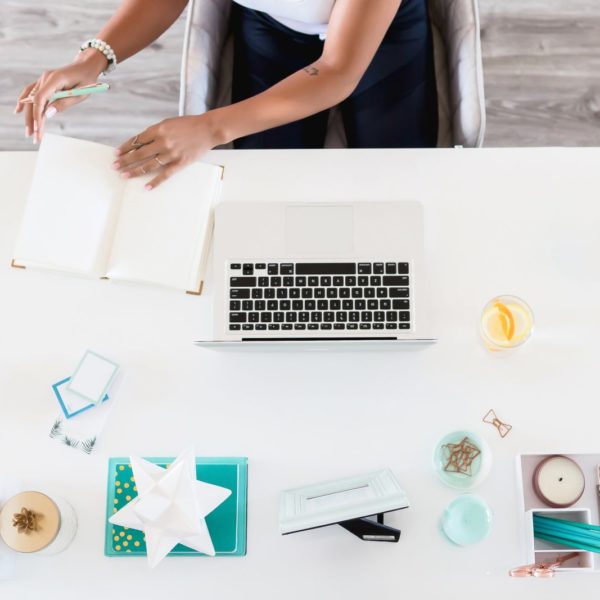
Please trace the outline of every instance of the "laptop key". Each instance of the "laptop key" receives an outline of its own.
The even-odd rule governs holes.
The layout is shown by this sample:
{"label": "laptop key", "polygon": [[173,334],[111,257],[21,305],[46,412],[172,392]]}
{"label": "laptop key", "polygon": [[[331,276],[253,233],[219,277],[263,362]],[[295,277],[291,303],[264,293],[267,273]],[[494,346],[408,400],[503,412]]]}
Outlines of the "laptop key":
{"label": "laptop key", "polygon": [[397,321],[398,317],[398,315],[396,311],[389,311],[387,312],[386,313],[386,320],[389,321],[393,322]]}
{"label": "laptop key", "polygon": [[398,324],[394,323],[387,322],[385,325],[386,329],[397,329],[397,325]]}
{"label": "laptop key", "polygon": [[331,285],[331,277],[329,276],[322,276],[320,279],[320,285],[324,287],[332,286]]}
{"label": "laptop key", "polygon": [[270,263],[269,262],[267,271],[268,275],[279,275],[278,264],[274,263]]}
{"label": "laptop key", "polygon": [[276,323],[280,323],[284,322],[284,314],[285,313],[277,311],[279,312],[275,312],[273,316]]}
{"label": "laptop key", "polygon": [[262,270],[266,269],[266,264],[264,263],[256,263],[254,266],[256,270]]}
{"label": "laptop key", "polygon": [[319,312],[311,312],[311,322],[321,322],[322,320],[322,314]]}
{"label": "laptop key", "polygon": [[293,275],[294,273],[294,265],[290,263],[284,263],[280,265],[280,274],[283,275]]}
{"label": "laptop key", "polygon": [[306,299],[304,308],[308,311],[312,311],[316,309],[316,302],[313,300],[307,300]]}
{"label": "laptop key", "polygon": [[334,327],[335,330],[341,330],[345,329],[345,323],[336,322],[333,327]]}
{"label": "laptop key", "polygon": [[310,318],[310,316],[308,312],[304,311],[298,313],[299,320],[300,322],[305,323],[309,322]]}
{"label": "laptop key", "polygon": [[267,301],[267,310],[272,311],[276,311],[278,308],[278,302],[275,300],[271,300]]}
{"label": "laptop key", "polygon": [[365,286],[369,285],[369,278],[365,276],[359,276],[358,279],[358,285],[361,286]]}
{"label": "laptop key", "polygon": [[263,323],[258,323],[260,324],[256,324],[255,327],[256,330],[266,330],[267,326],[267,325]]}
{"label": "laptop key", "polygon": [[261,312],[260,317],[261,322],[264,323],[271,323],[272,319],[272,314],[269,312]]}
{"label": "laptop key", "polygon": [[311,286],[317,286],[319,285],[319,281],[318,277],[314,276],[310,276],[309,278],[308,276],[308,285]]}
{"label": "laptop key", "polygon": [[248,289],[230,289],[230,298],[233,299],[245,299],[250,298],[250,290]]}
{"label": "laptop key", "polygon": [[277,323],[272,323],[268,325],[268,329],[271,331],[275,330],[279,330],[280,329],[280,325]]}
{"label": "laptop key", "polygon": [[313,290],[310,288],[303,288],[301,294],[303,299],[309,299],[313,297]]}
{"label": "laptop key", "polygon": [[373,313],[369,311],[362,311],[360,317],[361,315],[361,321],[365,322],[369,322],[373,320]]}
{"label": "laptop key", "polygon": [[333,322],[335,319],[335,313],[331,311],[326,311],[324,314],[324,321],[327,322]]}
{"label": "laptop key", "polygon": [[291,309],[291,302],[288,300],[281,300],[279,304],[279,310],[283,311],[287,311]]}
{"label": "laptop key", "polygon": [[230,286],[233,288],[256,287],[257,281],[257,277],[230,277]]}
{"label": "laptop key", "polygon": [[270,283],[271,287],[280,287],[282,282],[281,277],[276,276],[272,276],[270,279]]}
{"label": "laptop key", "polygon": [[302,323],[295,323],[294,325],[294,329],[297,330],[305,330],[306,328],[306,324]]}
{"label": "laptop key", "polygon": [[392,274],[390,275],[396,274],[397,268],[397,267],[396,263],[386,263],[385,268],[386,275],[387,274]]}
{"label": "laptop key", "polygon": [[343,322],[347,321],[348,316],[346,311],[340,311],[336,313],[336,321],[339,322]]}
{"label": "laptop key", "polygon": [[334,275],[354,274],[356,271],[356,265],[353,263],[298,263],[296,266],[296,273],[300,275],[316,275],[325,274]]}
{"label": "laptop key", "polygon": [[382,286],[381,285],[381,276],[377,275],[374,275],[370,277],[370,285],[374,287]]}
{"label": "laptop key", "polygon": [[314,330],[318,329],[318,323],[309,323],[307,327],[308,327],[309,330]]}
{"label": "laptop key", "polygon": [[383,310],[387,310],[391,308],[391,301],[388,299],[384,299],[380,300],[380,308]]}
{"label": "laptop key", "polygon": [[241,305],[240,301],[235,300],[231,300],[233,301],[230,301],[230,310],[233,311],[240,311],[241,309]]}
{"label": "laptop key", "polygon": [[281,325],[282,330],[292,330],[293,326],[291,323],[285,323]]}
{"label": "laptop key", "polygon": [[292,277],[286,276],[288,277],[283,277],[283,285],[286,287],[293,287],[294,283],[294,278]]}
{"label": "laptop key", "polygon": [[373,314],[375,323],[376,322],[383,322],[385,319],[385,313],[382,311],[375,311]]}
{"label": "laptop key", "polygon": [[320,300],[318,301],[317,302],[317,310],[322,311],[323,311],[327,310],[328,306],[328,304],[327,300]]}
{"label": "laptop key", "polygon": [[325,290],[322,288],[316,288],[314,291],[314,297],[317,298],[324,298],[325,296]]}
{"label": "laptop key", "polygon": [[371,274],[372,270],[371,264],[369,263],[359,263],[358,266],[358,273],[361,274]]}
{"label": "laptop key", "polygon": [[245,331],[253,330],[254,329],[254,325],[252,324],[243,324],[242,328],[243,328],[244,332]]}
{"label": "laptop key", "polygon": [[326,292],[327,298],[337,298],[338,294],[338,290],[335,288],[327,288]]}
{"label": "laptop key", "polygon": [[334,286],[343,286],[344,278],[341,276],[334,276],[332,281]]}
{"label": "laptop key", "polygon": [[259,322],[260,318],[260,316],[258,312],[250,312],[249,315],[249,322],[254,323]]}
{"label": "laptop key", "polygon": [[384,327],[384,323],[379,322],[375,322],[373,325],[373,329],[383,329]]}
{"label": "laptop key", "polygon": [[409,295],[409,289],[407,288],[389,288],[389,297],[392,298],[408,297]]}
{"label": "laptop key", "polygon": [[343,300],[342,305],[343,310],[352,310],[353,308],[353,301],[351,300]]}
{"label": "laptop key", "polygon": [[300,298],[300,289],[298,288],[293,288],[289,290],[289,297],[293,299]]}
{"label": "laptop key", "polygon": [[278,288],[276,291],[277,298],[280,299],[287,299],[288,295],[288,293],[287,289],[283,288]]}
{"label": "laptop key", "polygon": [[256,300],[255,303],[254,309],[257,311],[264,311],[266,308],[266,302],[263,300]]}
{"label": "laptop key", "polygon": [[352,293],[351,291],[352,298],[362,298],[363,294],[362,289],[360,288],[352,288]]}
{"label": "laptop key", "polygon": [[383,263],[375,263],[373,268],[373,272],[376,274],[383,274],[384,272],[384,267]]}
{"label": "laptop key", "polygon": [[246,300],[242,302],[242,310],[247,311],[251,311],[253,307],[253,303],[252,300]]}
{"label": "laptop key", "polygon": [[395,286],[393,287],[408,286],[409,284],[409,280],[408,276],[383,276],[383,285],[386,286]]}
{"label": "laptop key", "polygon": [[410,329],[410,324],[408,323],[399,323],[398,326],[399,329]]}
{"label": "laptop key", "polygon": [[359,311],[361,310],[365,310],[366,308],[366,301],[361,299],[357,299],[354,303],[354,308]]}
{"label": "laptop key", "polygon": [[398,271],[397,271],[399,275],[404,275],[409,273],[409,264],[407,263],[398,263]]}
{"label": "laptop key", "polygon": [[380,287],[376,289],[376,294],[377,298],[386,298],[387,296],[387,289],[382,287]]}
{"label": "laptop key", "polygon": [[239,331],[241,328],[240,324],[234,323],[229,325],[229,330],[234,331]]}
{"label": "laptop key", "polygon": [[358,328],[358,324],[354,322],[352,322],[346,324],[346,328],[349,330],[355,330]]}
{"label": "laptop key", "polygon": [[297,276],[295,279],[295,285],[298,287],[302,287],[306,286],[306,277],[302,276]]}
{"label": "laptop key", "polygon": [[263,295],[263,290],[260,288],[256,288],[252,289],[252,298],[255,299],[262,299]]}
{"label": "laptop key", "polygon": [[375,297],[375,288],[369,287],[364,289],[364,294],[365,298],[371,298]]}
{"label": "laptop key", "polygon": [[410,320],[410,312],[408,311],[401,311],[398,313],[399,317],[399,321],[404,322],[406,322]]}
{"label": "laptop key", "polygon": [[292,310],[297,311],[301,311],[303,308],[303,304],[302,300],[293,300],[292,303]]}
{"label": "laptop key", "polygon": [[350,289],[348,288],[342,288],[339,290],[339,294],[338,294],[340,298],[349,298],[350,296]]}
{"label": "laptop key", "polygon": [[252,264],[244,264],[243,267],[243,275],[253,275],[254,271],[253,266]]}
{"label": "laptop key", "polygon": [[229,319],[230,323],[244,323],[248,320],[247,319],[246,313],[240,312],[230,312],[229,315]]}
{"label": "laptop key", "polygon": [[331,330],[332,328],[332,324],[330,323],[321,323],[320,328],[323,330]]}
{"label": "laptop key", "polygon": [[351,287],[356,286],[356,277],[352,276],[349,276],[345,277],[345,284],[347,287]]}
{"label": "laptop key", "polygon": [[230,269],[233,270],[240,270],[241,268],[241,264],[239,263],[234,263],[230,264]]}
{"label": "laptop key", "polygon": [[362,330],[371,329],[371,325],[370,323],[366,323],[362,322],[364,323],[360,323],[360,329]]}
{"label": "laptop key", "polygon": [[286,322],[291,323],[293,323],[297,321],[297,314],[294,312],[287,312],[286,315]]}
{"label": "laptop key", "polygon": [[367,306],[369,310],[377,310],[378,308],[378,300],[373,299],[369,299],[367,303]]}
{"label": "laptop key", "polygon": [[341,306],[341,304],[340,300],[330,300],[329,305],[330,310],[334,310],[335,311],[340,310]]}
{"label": "laptop key", "polygon": [[349,314],[349,320],[352,322],[358,322],[360,319],[360,313],[357,311],[351,311]]}
{"label": "laptop key", "polygon": [[410,301],[407,299],[403,300],[394,300],[394,308],[408,310],[410,307]]}
{"label": "laptop key", "polygon": [[275,290],[271,288],[264,290],[264,298],[267,299],[271,299],[275,298]]}

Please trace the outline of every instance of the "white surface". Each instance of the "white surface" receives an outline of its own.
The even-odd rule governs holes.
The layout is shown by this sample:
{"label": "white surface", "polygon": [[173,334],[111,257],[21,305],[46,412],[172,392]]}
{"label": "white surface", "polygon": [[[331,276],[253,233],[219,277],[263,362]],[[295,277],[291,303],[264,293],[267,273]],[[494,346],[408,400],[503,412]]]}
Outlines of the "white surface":
{"label": "white surface", "polygon": [[130,459],[138,492],[137,496],[109,519],[111,523],[125,527],[144,531],[148,554],[147,559],[150,567],[156,567],[177,544],[181,543],[190,548],[214,557],[215,551],[205,518],[231,495],[231,490],[197,480],[195,455],[191,449],[186,449],[167,469],[135,456]]}
{"label": "white surface", "polygon": [[[0,207],[0,401],[2,420],[0,442],[3,471],[19,476],[28,489],[51,486],[76,507],[79,532],[66,553],[53,557],[18,557],[15,580],[0,584],[1,598],[102,599],[120,596],[190,598],[200,593],[221,598],[412,598],[561,599],[588,596],[597,576],[565,573],[551,581],[509,579],[507,569],[525,562],[514,462],[517,452],[598,451],[600,335],[600,178],[598,149],[330,151],[214,153],[210,159],[226,165],[225,198],[315,199],[409,198],[425,203],[426,247],[438,344],[419,351],[384,353],[221,353],[191,345],[209,323],[209,295],[198,298],[171,291],[9,267],[34,155],[9,153],[0,157],[3,192]],[[169,558],[151,573],[144,559],[103,557],[103,540],[108,456],[173,456],[187,443],[194,443],[198,455],[249,456],[248,556],[241,558]],[[399,544],[365,543],[336,526],[282,537],[277,531],[280,490],[390,467],[411,501],[411,508],[390,515],[386,522],[403,530]],[[441,511],[458,493],[441,485],[430,464],[435,441],[454,429],[470,429],[487,438],[494,454],[493,472],[477,491],[494,510],[494,523],[490,536],[479,545],[459,549],[448,544],[438,532]],[[50,385],[66,373],[89,346],[118,361],[123,375],[113,416],[91,457],[52,442],[46,435],[55,407]],[[478,338],[478,318],[487,300],[499,293],[515,293],[532,305],[537,328],[527,344],[513,353],[489,354]],[[490,408],[514,428],[505,439],[481,420]]]}

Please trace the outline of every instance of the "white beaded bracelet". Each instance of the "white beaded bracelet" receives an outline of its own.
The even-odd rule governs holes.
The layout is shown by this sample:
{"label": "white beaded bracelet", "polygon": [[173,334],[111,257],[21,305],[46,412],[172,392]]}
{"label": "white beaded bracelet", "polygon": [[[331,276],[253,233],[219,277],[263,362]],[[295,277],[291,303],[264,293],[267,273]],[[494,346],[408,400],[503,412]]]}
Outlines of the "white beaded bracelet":
{"label": "white beaded bracelet", "polygon": [[117,63],[116,54],[109,44],[102,40],[93,38],[88,40],[81,45],[80,50],[81,52],[89,48],[93,48],[104,54],[108,62],[108,67],[102,72],[105,75],[115,70]]}

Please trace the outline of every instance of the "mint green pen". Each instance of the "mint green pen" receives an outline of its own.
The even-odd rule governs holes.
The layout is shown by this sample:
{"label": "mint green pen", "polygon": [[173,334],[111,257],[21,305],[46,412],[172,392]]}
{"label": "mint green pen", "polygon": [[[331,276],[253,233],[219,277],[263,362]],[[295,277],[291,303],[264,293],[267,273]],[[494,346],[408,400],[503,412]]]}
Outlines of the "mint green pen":
{"label": "mint green pen", "polygon": [[[48,102],[50,103],[59,99],[106,92],[110,87],[108,83],[98,83],[68,90],[63,90],[53,93]],[[19,102],[23,103],[33,103],[34,99],[34,95],[30,95]]]}

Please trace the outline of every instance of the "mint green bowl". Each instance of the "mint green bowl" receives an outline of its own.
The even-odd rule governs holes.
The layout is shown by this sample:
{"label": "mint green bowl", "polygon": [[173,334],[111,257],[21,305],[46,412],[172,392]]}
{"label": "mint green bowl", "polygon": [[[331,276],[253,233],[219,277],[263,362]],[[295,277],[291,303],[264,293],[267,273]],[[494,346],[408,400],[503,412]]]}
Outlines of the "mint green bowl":
{"label": "mint green bowl", "polygon": [[467,494],[460,496],[448,505],[444,511],[441,522],[441,529],[446,538],[453,543],[460,546],[464,546],[480,542],[487,537],[491,529],[492,521],[492,511],[483,499],[475,495]]}

